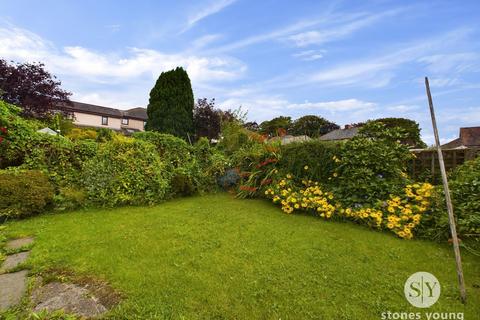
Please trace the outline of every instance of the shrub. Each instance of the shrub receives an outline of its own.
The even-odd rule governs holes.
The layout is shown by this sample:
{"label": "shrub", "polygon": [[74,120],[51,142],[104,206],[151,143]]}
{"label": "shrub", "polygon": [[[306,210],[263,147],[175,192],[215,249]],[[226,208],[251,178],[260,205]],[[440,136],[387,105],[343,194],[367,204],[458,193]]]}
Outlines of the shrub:
{"label": "shrub", "polygon": [[40,135],[35,138],[36,147],[29,151],[25,156],[24,162],[21,166],[22,168],[40,170],[44,171],[48,176],[56,188],[72,185],[77,185],[81,178],[81,172],[84,161],[93,158],[97,152],[98,144],[91,140],[80,140],[72,142],[68,139],[61,136]]}
{"label": "shrub", "polygon": [[0,100],[0,125],[1,131],[0,140],[0,168],[5,168],[9,166],[17,166],[23,163],[25,155],[36,146],[35,143],[35,137],[39,135],[36,130],[40,128],[40,123],[37,121],[27,121],[19,116],[21,109],[13,105],[4,102]]}
{"label": "shrub", "polygon": [[[480,157],[476,159],[466,162],[452,172],[449,180],[449,184],[453,206],[457,224],[457,231],[460,237],[464,240],[472,240],[472,245],[479,246],[480,242]],[[426,237],[440,240],[444,240],[450,238],[450,231],[445,199],[442,186],[437,186],[438,191],[435,200],[434,210],[426,218],[425,222],[422,227],[422,234]]]}
{"label": "shrub", "polygon": [[97,205],[106,206],[152,204],[157,203],[165,198],[168,187],[168,180],[165,167],[153,145],[145,141],[132,139],[124,141],[112,141],[101,145],[96,156],[85,163],[83,170],[83,184],[89,201]]}
{"label": "shrub", "polygon": [[194,146],[193,152],[199,167],[199,182],[202,191],[212,191],[216,188],[217,184],[217,179],[225,173],[225,169],[227,165],[227,160],[225,156],[215,148],[211,147],[209,142],[207,138],[200,138]]}
{"label": "shrub", "polygon": [[336,143],[327,142],[318,140],[311,140],[304,142],[298,142],[285,145],[281,147],[281,155],[282,155],[278,164],[278,169],[286,173],[294,174],[294,176],[301,177],[313,180],[320,181],[324,184],[328,184],[329,180],[328,180],[332,175],[337,165],[333,157],[339,153],[339,145]]}
{"label": "shrub", "polygon": [[222,137],[218,145],[218,148],[223,151],[226,155],[231,156],[235,152],[241,149],[241,148],[248,149],[254,146],[254,145],[263,144],[265,139],[259,134],[248,130],[244,128],[240,122],[236,121],[232,121],[224,124],[222,130]]}
{"label": "shrub", "polygon": [[47,207],[52,202],[54,191],[52,186],[45,175],[39,171],[21,171],[17,172],[9,171],[2,171],[0,174],[0,219],[24,217],[37,214],[44,211]]}
{"label": "shrub", "polygon": [[373,124],[380,127],[375,132],[375,136],[370,136],[361,134],[342,144],[339,151],[339,156],[335,156],[333,159],[337,164],[337,168],[330,178],[332,184],[335,192],[342,200],[346,205],[356,205],[373,204],[378,200],[386,200],[390,194],[397,194],[410,182],[405,172],[407,162],[412,156],[407,146],[401,144],[391,138],[396,134],[392,129],[382,128],[380,124]]}
{"label": "shrub", "polygon": [[101,129],[97,129],[96,136],[96,141],[98,142],[102,142],[111,141],[113,138],[115,134],[116,133],[112,130],[107,128],[99,128]]}
{"label": "shrub", "polygon": [[[208,164],[211,160],[210,155],[214,151],[211,151],[207,141],[208,148],[203,141],[195,148],[188,144],[183,140],[169,134],[164,134],[156,132],[142,132],[134,134],[135,138],[152,143],[156,148],[161,158],[165,163],[166,167],[165,169],[169,176],[170,193],[174,196],[183,195],[189,195],[199,191],[210,189],[211,186],[215,185],[215,171],[208,172],[214,176],[207,177],[207,171],[213,168],[207,168]],[[200,161],[204,161],[204,167],[201,167]],[[203,157],[202,159],[197,159],[197,155]]]}
{"label": "shrub", "polygon": [[67,210],[71,210],[79,208],[84,207],[86,203],[86,195],[84,190],[73,187],[63,187],[58,190],[58,193],[54,196],[53,201],[55,209],[60,211]]}
{"label": "shrub", "polygon": [[97,137],[97,131],[93,129],[87,128],[74,128],[70,130],[70,131],[66,136],[70,139],[75,141],[76,140],[95,140]]}

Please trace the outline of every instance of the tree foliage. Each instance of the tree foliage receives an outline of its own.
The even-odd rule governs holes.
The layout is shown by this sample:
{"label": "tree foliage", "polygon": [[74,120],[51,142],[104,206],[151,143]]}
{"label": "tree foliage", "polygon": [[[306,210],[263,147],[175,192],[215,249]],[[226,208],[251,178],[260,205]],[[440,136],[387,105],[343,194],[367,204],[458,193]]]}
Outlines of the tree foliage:
{"label": "tree foliage", "polygon": [[186,71],[182,67],[177,67],[176,69],[161,73],[150,93],[150,97],[149,104],[147,108],[148,120],[146,126],[147,130],[157,131],[171,134],[187,140],[188,135],[193,133],[193,118],[194,98],[190,80]]}
{"label": "tree foliage", "polygon": [[61,82],[44,69],[44,64],[40,63],[26,63],[10,64],[6,61],[0,58],[0,99],[12,104],[14,104],[22,108],[22,116],[26,117],[46,119],[56,112],[70,104],[69,97],[72,94],[60,88]]}
{"label": "tree foliage", "polygon": [[289,132],[294,135],[306,135],[310,137],[317,137],[325,134],[329,132],[334,130],[339,129],[339,126],[321,117],[313,115],[307,115],[295,120],[291,126]]}
{"label": "tree foliage", "polygon": [[413,147],[426,147],[426,144],[421,140],[419,124],[416,121],[404,118],[382,118],[374,120],[375,122],[379,122],[385,125],[386,128],[398,128],[404,132],[404,136],[400,140],[402,143]]}
{"label": "tree foliage", "polygon": [[291,117],[284,116],[281,116],[274,118],[271,120],[265,121],[260,124],[260,132],[271,136],[276,136],[281,134],[279,133],[287,133],[292,123]]}
{"label": "tree foliage", "polygon": [[206,137],[209,139],[217,139],[219,136],[221,128],[221,111],[215,108],[215,99],[212,99],[209,101],[205,98],[201,99],[198,99],[194,109],[193,118],[195,133],[197,139],[202,137]]}

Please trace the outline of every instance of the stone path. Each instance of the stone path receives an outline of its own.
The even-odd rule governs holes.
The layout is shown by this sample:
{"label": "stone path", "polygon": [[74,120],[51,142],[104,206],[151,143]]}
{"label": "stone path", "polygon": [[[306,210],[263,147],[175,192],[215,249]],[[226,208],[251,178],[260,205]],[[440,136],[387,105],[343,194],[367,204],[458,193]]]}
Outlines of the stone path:
{"label": "stone path", "polygon": [[[24,270],[16,272],[6,273],[16,268],[27,260],[29,253],[29,251],[8,255],[0,268],[0,311],[3,311],[19,303],[26,290],[27,280],[27,271]],[[6,245],[6,248],[12,250],[18,250],[25,246],[33,244],[33,238],[22,238],[9,241]]]}
{"label": "stone path", "polygon": [[[68,313],[72,313],[85,318],[91,318],[100,316],[119,301],[120,297],[115,292],[104,285],[98,284],[88,284],[80,285],[69,283],[52,282],[42,286],[36,287],[33,291],[31,297],[34,311],[49,310],[47,311],[63,310]],[[34,238],[22,238],[9,241],[5,247],[12,252],[18,252],[8,255],[3,263],[0,267],[0,312],[4,311],[20,303],[20,302],[26,291],[27,283],[27,270],[15,271],[21,269],[22,265],[28,258],[30,251],[20,251],[27,248],[34,243]],[[97,298],[92,294],[94,291],[99,298]]]}

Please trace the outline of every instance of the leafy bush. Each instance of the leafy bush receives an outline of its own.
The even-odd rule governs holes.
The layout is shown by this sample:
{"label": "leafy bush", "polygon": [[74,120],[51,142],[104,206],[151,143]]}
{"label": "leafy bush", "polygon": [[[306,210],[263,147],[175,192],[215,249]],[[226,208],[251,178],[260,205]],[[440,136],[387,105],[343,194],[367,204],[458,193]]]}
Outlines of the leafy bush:
{"label": "leafy bush", "polygon": [[107,128],[99,128],[101,129],[97,129],[96,141],[98,142],[102,142],[111,141],[113,138],[115,134],[116,133],[112,130]]}
{"label": "leafy bush", "polygon": [[161,160],[153,145],[145,141],[131,139],[122,142],[112,141],[101,145],[96,156],[85,163],[83,173],[83,184],[90,202],[103,206],[153,204],[165,199],[168,187],[168,179],[165,165]]}
{"label": "leafy bush", "polygon": [[[465,240],[472,240],[471,244],[480,247],[480,157],[476,159],[466,162],[453,171],[449,180],[449,184],[459,237]],[[450,232],[448,216],[445,199],[442,186],[437,187],[438,192],[435,198],[434,210],[426,217],[421,230],[423,236],[439,240],[444,240],[450,238]]]}
{"label": "leafy bush", "polygon": [[410,182],[406,174],[406,163],[412,156],[408,149],[408,147],[395,141],[396,133],[393,129],[388,129],[377,123],[371,124],[378,127],[373,136],[370,131],[368,135],[361,134],[342,144],[340,148],[339,155],[332,158],[337,164],[337,168],[330,178],[334,187],[334,191],[342,200],[346,205],[355,205],[372,204],[379,200],[386,200],[390,194],[397,194]]}
{"label": "leafy bush", "polygon": [[84,190],[73,187],[63,187],[58,190],[58,193],[54,196],[53,201],[55,209],[60,211],[67,210],[71,210],[83,207],[86,205],[86,195]]}
{"label": "leafy bush", "polygon": [[198,164],[193,154],[193,147],[187,144],[186,141],[172,135],[155,132],[145,132],[135,133],[134,138],[148,142],[154,145],[160,157],[165,164],[165,169],[169,180],[170,192],[173,196],[178,195],[189,195],[199,190],[199,174],[200,172]]}
{"label": "leafy bush", "polygon": [[324,184],[328,184],[329,180],[328,180],[332,175],[337,165],[333,156],[338,155],[339,149],[339,145],[336,143],[328,142],[317,140],[311,140],[302,143],[300,142],[288,144],[281,147],[281,155],[282,155],[278,164],[278,169],[286,173],[294,174],[294,176],[301,177],[313,180],[320,181]]}
{"label": "leafy bush", "polygon": [[39,135],[36,131],[41,126],[38,121],[26,120],[19,116],[21,109],[13,105],[4,102],[0,100],[0,128],[2,128],[0,146],[0,168],[5,168],[9,166],[17,166],[23,163],[26,154],[35,147],[35,137]]}
{"label": "leafy bush", "polygon": [[8,171],[2,171],[0,174],[0,219],[24,217],[40,213],[46,209],[48,205],[52,202],[54,191],[52,186],[45,175],[39,171],[22,171],[18,172]]}
{"label": "leafy bush", "polygon": [[97,137],[97,131],[93,129],[87,128],[74,128],[70,130],[70,132],[65,136],[72,140],[95,140]]}
{"label": "leafy bush", "polygon": [[36,147],[30,150],[25,156],[24,162],[21,167],[23,168],[41,170],[47,173],[51,181],[57,188],[64,186],[78,184],[81,177],[80,173],[84,162],[96,155],[98,144],[91,140],[80,140],[72,142],[68,139],[61,136],[54,136],[42,134],[34,138]]}
{"label": "leafy bush", "polygon": [[227,156],[231,155],[242,148],[247,149],[259,144],[263,144],[265,139],[262,135],[248,130],[244,128],[240,122],[236,121],[232,121],[224,124],[222,130],[222,137],[217,147],[224,152]]}
{"label": "leafy bush", "polygon": [[201,187],[202,191],[212,191],[216,188],[217,184],[217,179],[225,173],[225,169],[228,163],[226,158],[223,153],[219,152],[216,148],[211,147],[209,142],[207,138],[200,138],[194,146],[193,152],[199,167],[199,183]]}

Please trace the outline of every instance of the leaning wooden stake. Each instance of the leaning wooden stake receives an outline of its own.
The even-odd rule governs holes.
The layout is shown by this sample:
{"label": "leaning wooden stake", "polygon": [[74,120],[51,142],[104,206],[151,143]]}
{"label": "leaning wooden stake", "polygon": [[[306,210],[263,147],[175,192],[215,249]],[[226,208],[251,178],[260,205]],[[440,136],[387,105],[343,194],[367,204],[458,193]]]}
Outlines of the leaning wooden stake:
{"label": "leaning wooden stake", "polygon": [[429,85],[428,77],[425,77],[425,82],[428,99],[430,110],[436,145],[439,163],[443,184],[449,219],[450,228],[452,237],[453,245],[455,256],[457,273],[459,284],[461,299],[463,303],[466,303],[466,295],[465,286],[460,253],[458,238],[457,236],[455,220],[453,210],[448,183],[444,162],[443,156],[440,145],[438,132],[434,110],[432,98]]}

